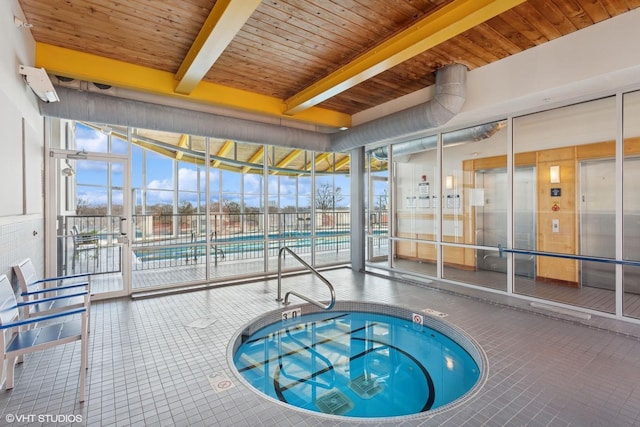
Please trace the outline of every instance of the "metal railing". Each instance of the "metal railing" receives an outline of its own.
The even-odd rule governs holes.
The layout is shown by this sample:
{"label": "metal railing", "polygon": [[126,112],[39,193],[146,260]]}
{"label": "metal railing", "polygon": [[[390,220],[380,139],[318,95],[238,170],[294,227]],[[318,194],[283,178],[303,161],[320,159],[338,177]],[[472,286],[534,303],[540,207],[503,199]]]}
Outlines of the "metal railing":
{"label": "metal railing", "polygon": [[306,262],[290,249],[284,245],[279,251],[278,256],[278,274],[277,297],[276,301],[283,301],[281,294],[282,288],[281,284],[282,278],[282,259],[285,251],[292,255],[295,259],[308,269],[311,273],[320,279],[329,288],[331,296],[330,302],[326,305],[319,302],[292,290],[288,291],[285,295],[283,305],[289,305],[289,295],[294,295],[322,309],[329,310],[335,305],[335,291],[333,286],[321,273]]}
{"label": "metal railing", "polygon": [[500,257],[503,257],[504,252],[509,253],[542,256],[577,260],[582,261],[589,261],[613,264],[617,264],[633,266],[640,266],[640,261],[624,260],[619,260],[615,259],[598,257],[569,254],[565,254],[530,250],[508,249],[499,244],[498,246]]}
{"label": "metal railing", "polygon": [[[209,228],[206,222],[207,218],[206,214],[141,214],[133,216],[134,232],[132,247],[135,257],[134,270],[148,270],[200,264],[205,264],[208,252],[210,262],[216,266],[220,261],[231,262],[276,257],[281,246],[288,246],[298,253],[334,253],[348,254],[350,247],[350,221],[349,212],[336,212],[317,214],[315,227],[311,228],[312,216],[305,212],[269,214],[268,227],[265,226],[265,214],[261,213],[212,213],[209,217]],[[320,221],[325,215],[329,215],[329,220]]]}
{"label": "metal railing", "polygon": [[59,215],[58,219],[57,252],[57,267],[59,275],[82,273],[100,274],[121,272],[122,268],[121,264],[122,248],[118,241],[120,234],[121,215],[71,215],[65,216]]}

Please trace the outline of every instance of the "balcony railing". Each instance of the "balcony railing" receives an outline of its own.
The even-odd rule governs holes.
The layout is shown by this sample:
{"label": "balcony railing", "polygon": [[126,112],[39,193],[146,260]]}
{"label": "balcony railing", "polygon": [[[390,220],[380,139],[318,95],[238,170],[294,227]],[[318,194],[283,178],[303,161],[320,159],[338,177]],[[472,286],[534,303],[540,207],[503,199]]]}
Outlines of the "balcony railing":
{"label": "balcony railing", "polygon": [[222,261],[237,261],[263,258],[266,252],[268,257],[276,257],[279,249],[284,246],[295,247],[298,253],[311,253],[311,245],[318,252],[349,250],[350,244],[350,234],[349,212],[342,211],[320,212],[316,216],[315,234],[312,234],[312,226],[311,215],[307,213],[270,213],[267,220],[262,213],[215,213],[209,215],[210,226],[207,230],[207,218],[205,214],[134,215],[135,236],[133,242],[133,248],[136,259],[133,270],[140,270],[206,263],[206,255],[209,251],[211,262],[216,264]]}
{"label": "balcony railing", "polygon": [[[314,216],[309,212],[287,213],[270,213],[267,218],[263,213],[213,213],[209,215],[209,228],[205,213],[185,214],[138,214],[133,216],[133,234],[130,239],[133,253],[133,270],[158,269],[200,264],[205,264],[208,252],[210,262],[215,265],[221,262],[226,262],[261,259],[265,256],[275,259],[281,247],[288,246],[300,254],[311,254],[313,248],[317,254],[349,252],[351,242],[351,221],[349,211],[319,211]],[[61,216],[63,233],[59,237],[59,259],[60,273],[76,271],[102,273],[121,271],[121,247],[117,242],[120,232],[120,216]],[[386,233],[386,212],[376,212],[376,221],[371,223],[371,232],[377,235]],[[81,249],[73,239],[71,231],[75,226],[84,245]]]}
{"label": "balcony railing", "polygon": [[90,273],[97,274],[121,272],[121,262],[122,248],[119,243],[121,216],[106,215],[104,216],[59,216],[58,221],[57,249],[58,255],[57,260],[58,274]]}

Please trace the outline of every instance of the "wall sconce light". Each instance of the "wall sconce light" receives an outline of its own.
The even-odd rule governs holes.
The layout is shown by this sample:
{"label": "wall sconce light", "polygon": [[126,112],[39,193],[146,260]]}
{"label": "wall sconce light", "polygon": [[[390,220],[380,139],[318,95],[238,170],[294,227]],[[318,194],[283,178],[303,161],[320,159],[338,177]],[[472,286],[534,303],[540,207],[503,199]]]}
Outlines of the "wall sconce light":
{"label": "wall sconce light", "polygon": [[56,102],[60,100],[51,81],[44,68],[37,68],[21,65],[19,65],[19,74],[23,75],[24,79],[35,94],[44,102]]}
{"label": "wall sconce light", "polygon": [[33,25],[24,21],[19,18],[15,16],[14,17],[14,25],[18,28],[20,28],[29,29],[33,27]]}
{"label": "wall sconce light", "polygon": [[559,184],[560,182],[560,166],[550,166],[550,183],[555,184]]}
{"label": "wall sconce light", "polygon": [[66,177],[70,177],[74,175],[75,174],[75,170],[73,168],[69,163],[69,161],[65,159],[66,167],[61,170],[61,174]]}
{"label": "wall sconce light", "polygon": [[451,190],[454,188],[454,176],[452,175],[447,175],[445,178],[445,185],[446,189]]}

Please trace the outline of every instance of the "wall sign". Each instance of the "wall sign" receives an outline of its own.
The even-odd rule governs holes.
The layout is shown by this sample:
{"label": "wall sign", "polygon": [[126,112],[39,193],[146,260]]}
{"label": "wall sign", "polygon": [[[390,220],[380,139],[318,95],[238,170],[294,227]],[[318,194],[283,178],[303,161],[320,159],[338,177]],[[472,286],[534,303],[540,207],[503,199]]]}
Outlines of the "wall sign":
{"label": "wall sign", "polygon": [[551,188],[550,191],[550,196],[553,197],[561,197],[561,188]]}

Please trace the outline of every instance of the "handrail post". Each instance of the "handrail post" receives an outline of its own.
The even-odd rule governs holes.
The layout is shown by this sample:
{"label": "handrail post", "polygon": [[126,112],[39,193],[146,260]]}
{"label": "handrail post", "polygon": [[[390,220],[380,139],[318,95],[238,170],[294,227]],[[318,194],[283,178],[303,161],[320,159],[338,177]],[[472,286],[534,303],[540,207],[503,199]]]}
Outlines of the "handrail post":
{"label": "handrail post", "polygon": [[286,247],[284,246],[279,249],[278,254],[278,264],[277,285],[277,296],[276,301],[280,302],[282,301],[281,292],[282,270],[282,254]]}
{"label": "handrail post", "polygon": [[329,288],[331,296],[330,304],[325,305],[312,299],[294,291],[288,291],[285,295],[283,304],[285,305],[289,304],[288,299],[291,294],[296,296],[318,307],[329,311],[335,305],[335,291],[333,285],[317,270],[310,265],[301,258],[287,246],[283,246],[279,251],[278,256],[278,288],[277,293],[278,293],[276,301],[282,301],[281,294],[281,288],[282,266],[281,262],[283,253],[286,251],[288,252],[314,275],[320,279]]}

